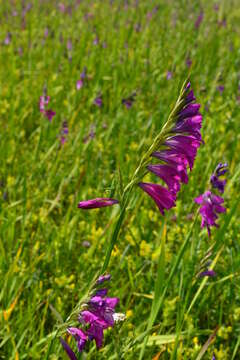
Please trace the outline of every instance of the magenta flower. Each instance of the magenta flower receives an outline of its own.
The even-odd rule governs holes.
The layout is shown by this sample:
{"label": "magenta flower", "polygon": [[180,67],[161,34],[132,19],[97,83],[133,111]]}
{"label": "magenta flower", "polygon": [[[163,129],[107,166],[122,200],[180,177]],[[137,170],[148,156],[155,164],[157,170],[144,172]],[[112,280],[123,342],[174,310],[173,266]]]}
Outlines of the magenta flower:
{"label": "magenta flower", "polygon": [[200,26],[203,20],[204,14],[202,10],[197,18],[196,22],[195,23],[195,27],[197,30]]}
{"label": "magenta flower", "polygon": [[[107,297],[108,289],[104,288],[98,288],[98,285],[110,280],[110,273],[105,275],[101,275],[97,280],[95,284],[95,288],[93,294],[84,306],[84,310],[79,312],[78,319],[81,328],[71,327],[67,329],[67,332],[71,334],[76,341],[79,352],[82,352],[85,347],[86,343],[94,340],[98,349],[102,347],[103,343],[104,334],[104,330],[114,326],[116,321],[120,319],[119,314],[115,312],[115,308],[119,301],[119,299],[115,297]],[[76,356],[70,347],[61,339],[60,339],[65,351],[71,360],[75,360]]]}
{"label": "magenta flower", "polygon": [[204,270],[206,271],[202,271],[198,276],[199,277],[207,277],[205,276],[209,277],[213,277],[217,275],[216,274],[214,270]]}
{"label": "magenta flower", "polygon": [[136,93],[134,93],[127,98],[123,98],[122,100],[122,104],[125,105],[126,108],[129,109],[132,107],[133,103],[135,100]]}
{"label": "magenta flower", "polygon": [[200,131],[202,124],[202,116],[199,112],[200,104],[195,103],[195,98],[189,82],[185,88],[185,96],[180,100],[184,103],[175,116],[175,122],[166,136],[162,150],[153,152],[152,156],[160,160],[161,164],[151,164],[147,166],[148,170],[160,178],[166,184],[168,189],[159,185],[142,183],[138,183],[140,187],[151,196],[157,205],[161,213],[164,214],[164,209],[169,209],[175,206],[176,196],[181,187],[181,183],[188,184],[188,177],[187,170],[188,166],[192,170],[197,152],[199,146],[203,143]]}
{"label": "magenta flower", "polygon": [[95,198],[97,199],[93,199],[79,202],[78,204],[78,208],[85,209],[92,209],[104,207],[110,206],[114,205],[118,203],[118,200],[117,200],[110,198]]}
{"label": "magenta flower", "polygon": [[201,205],[200,209],[199,211],[202,217],[201,228],[206,227],[208,232],[208,235],[211,236],[211,232],[210,227],[214,226],[217,227],[219,226],[216,222],[219,213],[223,213],[227,210],[220,204],[223,204],[224,200],[224,199],[219,196],[215,195],[210,191],[208,190],[203,194],[194,199],[196,203]]}
{"label": "magenta flower", "polygon": [[4,40],[4,44],[7,45],[9,45],[11,41],[12,37],[12,36],[10,32],[8,32]]}
{"label": "magenta flower", "polygon": [[99,277],[96,282],[96,284],[101,284],[106,281],[109,281],[111,279],[111,275],[109,274],[105,274],[107,275],[103,275],[99,276]]}
{"label": "magenta flower", "polygon": [[[40,96],[39,103],[39,109],[42,114],[51,122],[54,115],[55,117],[56,113],[56,112],[51,109],[46,109],[46,106],[48,106],[50,100],[50,96],[44,95],[42,96]],[[46,90],[43,91],[46,92]]]}
{"label": "magenta flower", "polygon": [[76,89],[79,90],[83,87],[84,83],[84,79],[86,78],[86,67],[84,67],[83,71],[80,75],[80,79],[78,81],[77,79],[76,85]]}
{"label": "magenta flower", "polygon": [[56,114],[56,112],[51,109],[47,109],[49,110],[45,110],[44,114],[48,119],[51,123],[52,119]]}
{"label": "magenta flower", "polygon": [[166,76],[167,80],[168,80],[172,79],[173,75],[172,76],[172,72],[168,71]]}
{"label": "magenta flower", "polygon": [[229,170],[227,169],[228,165],[227,163],[219,163],[216,168],[214,172],[211,177],[210,181],[213,188],[217,188],[220,193],[224,193],[224,189],[226,184],[226,180],[224,179],[220,179],[218,178],[222,176]]}
{"label": "magenta flower", "polygon": [[155,202],[159,209],[162,214],[163,216],[164,214],[164,209],[169,209],[175,206],[175,195],[162,186],[157,184],[147,183],[140,182],[139,185],[148,195],[150,195]]}
{"label": "magenta flower", "polygon": [[81,352],[83,350],[88,339],[87,335],[80,329],[72,327],[71,327],[67,329],[68,333],[72,335],[75,339],[76,340],[79,352]]}
{"label": "magenta flower", "polygon": [[79,90],[82,88],[84,83],[82,79],[78,79],[80,80],[77,80],[76,85],[76,89]]}
{"label": "magenta flower", "polygon": [[103,103],[102,101],[102,97],[100,96],[99,96],[95,98],[94,103],[96,106],[101,107]]}

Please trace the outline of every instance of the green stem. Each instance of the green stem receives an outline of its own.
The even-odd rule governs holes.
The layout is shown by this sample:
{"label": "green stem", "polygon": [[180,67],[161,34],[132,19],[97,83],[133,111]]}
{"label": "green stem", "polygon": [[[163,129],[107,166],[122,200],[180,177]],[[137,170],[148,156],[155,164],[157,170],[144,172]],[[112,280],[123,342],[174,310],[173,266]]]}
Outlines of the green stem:
{"label": "green stem", "polygon": [[54,342],[57,336],[58,332],[58,331],[57,329],[53,337],[52,338],[47,351],[45,358],[45,360],[48,360],[49,358],[50,352],[52,348]]}
{"label": "green stem", "polygon": [[[159,300],[154,304],[153,304],[147,328],[147,333],[151,329],[163,304],[165,297],[171,282],[175,274],[181,260],[184,254],[186,248],[191,236],[193,228],[195,224],[197,218],[197,214],[193,223],[190,230],[184,242],[181,247],[174,264],[172,268],[169,276],[166,282],[166,284],[161,297],[159,297]],[[148,336],[146,336],[140,353],[139,360],[142,360],[144,355],[148,339]]]}

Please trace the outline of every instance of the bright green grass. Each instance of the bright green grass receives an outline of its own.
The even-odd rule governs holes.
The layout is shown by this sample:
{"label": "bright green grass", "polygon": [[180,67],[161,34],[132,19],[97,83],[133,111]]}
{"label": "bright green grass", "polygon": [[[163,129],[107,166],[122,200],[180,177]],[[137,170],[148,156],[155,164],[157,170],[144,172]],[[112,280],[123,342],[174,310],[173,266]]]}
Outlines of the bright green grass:
{"label": "bright green grass", "polygon": [[[240,141],[239,130],[240,108],[238,85],[240,73],[240,7],[238,1],[221,1],[219,12],[213,11],[214,1],[203,1],[204,19],[198,31],[193,27],[201,8],[193,1],[139,1],[139,7],[131,0],[128,7],[121,1],[114,1],[111,7],[108,0],[84,1],[73,10],[72,17],[57,10],[54,1],[34,0],[32,9],[27,13],[25,29],[21,30],[21,16],[13,17],[11,1],[0,1],[1,44],[9,30],[13,35],[9,46],[0,45],[0,160],[1,203],[0,223],[0,359],[44,359],[58,320],[53,313],[57,311],[65,320],[85,291],[89,282],[102,265],[118,211],[117,207],[86,212],[77,209],[78,201],[93,197],[112,196],[118,198],[120,169],[124,187],[128,183],[140,159],[166,120],[176,100],[181,85],[190,72],[185,63],[188,56],[192,59],[191,80],[197,100],[202,104],[204,145],[200,149],[188,184],[182,187],[176,206],[163,219],[151,200],[136,188],[108,269],[112,273],[111,295],[120,297],[118,311],[127,313],[128,319],[121,327],[107,332],[103,349],[97,352],[93,343],[82,359],[119,359],[138,359],[150,316],[155,287],[155,297],[151,318],[156,326],[149,334],[144,359],[177,359],[196,359],[203,345],[219,325],[217,336],[202,359],[211,359],[214,350],[218,359],[240,359],[240,297],[239,274],[240,262],[239,211]],[[212,240],[208,239],[206,231],[200,231],[200,219],[192,226],[197,209],[192,200],[208,187],[208,179],[216,164],[222,161],[229,161],[228,185],[224,197],[228,211],[219,218],[220,229],[213,230]],[[218,256],[215,267],[218,277],[203,282],[194,278],[201,260],[214,243],[212,260]],[[45,83],[51,98],[50,106],[58,113],[51,124],[39,113],[38,102]],[[57,338],[50,351],[49,359],[67,359]],[[69,122],[68,142],[61,148],[59,144],[59,134],[64,118]],[[76,92],[76,83],[85,65],[89,76],[86,86]],[[121,99],[137,91],[136,101],[130,110],[123,108]],[[93,99],[102,92],[104,106],[100,109],[93,105]],[[66,42],[70,37],[73,43],[72,62],[68,60]],[[86,144],[83,140],[93,126],[97,136]],[[178,266],[173,267],[184,241],[186,241]],[[150,20],[146,15],[158,4],[159,8]],[[54,34],[43,41],[46,26]],[[227,27],[219,27],[217,23],[226,17]],[[225,87],[223,95],[215,88],[222,83]],[[92,246],[88,249],[82,246],[83,241],[89,241]],[[21,13],[21,1],[15,1],[17,11]],[[166,79],[167,70],[174,72],[171,80]],[[92,45],[97,34],[101,45]],[[135,24],[141,24],[140,33],[134,29]],[[173,268],[172,280],[168,284],[167,279]],[[18,47],[23,48],[23,56],[18,55]],[[84,20],[85,13],[89,13],[89,21]],[[101,46],[105,41],[107,48]]]}

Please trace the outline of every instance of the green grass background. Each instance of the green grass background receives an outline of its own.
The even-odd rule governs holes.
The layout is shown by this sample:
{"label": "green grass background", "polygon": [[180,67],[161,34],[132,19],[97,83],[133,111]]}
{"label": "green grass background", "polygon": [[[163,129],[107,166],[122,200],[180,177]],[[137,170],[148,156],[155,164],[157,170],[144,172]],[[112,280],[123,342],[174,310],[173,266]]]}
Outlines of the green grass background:
{"label": "green grass background", "polygon": [[[218,325],[219,331],[202,359],[211,359],[214,350],[218,359],[240,359],[239,212],[240,139],[239,132],[240,110],[240,5],[238,1],[111,1],[64,1],[69,10],[63,13],[59,10],[59,1],[34,1],[24,17],[21,13],[28,3],[23,1],[0,1],[0,32],[0,164],[0,359],[43,359],[58,320],[54,314],[53,307],[65,320],[85,291],[90,280],[101,267],[119,207],[84,212],[76,207],[79,200],[97,197],[119,197],[119,170],[126,186],[141,158],[166,120],[176,100],[183,81],[190,74],[192,85],[203,115],[202,133],[205,144],[199,149],[194,168],[189,177],[189,184],[182,186],[176,206],[163,218],[151,200],[139,188],[135,189],[109,268],[112,278],[110,294],[120,298],[118,311],[128,314],[125,323],[106,333],[104,346],[98,353],[93,343],[81,358],[86,359],[119,359],[137,359],[151,310],[155,282],[161,293],[181,247],[192,225],[197,208],[192,199],[208,188],[209,177],[218,162],[227,161],[229,165],[228,182],[224,196],[227,213],[219,216],[220,229],[214,229],[212,239],[208,239],[206,231],[200,231],[200,218],[194,224],[187,246],[168,288],[147,344],[144,359],[196,359],[202,346]],[[206,281],[191,309],[189,307],[202,282],[195,277],[202,259],[213,243],[212,260],[219,254],[215,267],[217,277]],[[50,107],[57,112],[51,124],[39,111],[38,103],[45,84],[51,97]],[[67,359],[57,338],[50,352],[49,359]],[[68,121],[69,133],[65,145],[60,147],[59,136],[64,119]],[[134,92],[138,93],[132,108],[127,110],[120,101]],[[80,91],[76,91],[76,82],[85,66],[88,77]],[[92,103],[98,94],[102,94],[103,105],[100,109]],[[164,244],[164,261],[158,266],[159,247]],[[201,11],[205,14],[198,30],[194,24]],[[84,142],[85,138],[93,128],[96,134],[94,139]],[[3,43],[8,31],[12,36],[9,46]],[[190,70],[185,63],[189,57],[193,62]],[[66,45],[71,38],[72,50],[68,51]],[[222,95],[217,88],[220,84],[225,86]],[[88,249],[82,245],[87,240],[91,245]],[[172,71],[172,78],[167,80],[167,71]],[[92,43],[97,36],[99,40],[98,46]],[[46,27],[49,31],[48,37],[43,37]],[[218,12],[213,8],[217,2],[219,6]],[[220,26],[225,18],[227,26]]]}

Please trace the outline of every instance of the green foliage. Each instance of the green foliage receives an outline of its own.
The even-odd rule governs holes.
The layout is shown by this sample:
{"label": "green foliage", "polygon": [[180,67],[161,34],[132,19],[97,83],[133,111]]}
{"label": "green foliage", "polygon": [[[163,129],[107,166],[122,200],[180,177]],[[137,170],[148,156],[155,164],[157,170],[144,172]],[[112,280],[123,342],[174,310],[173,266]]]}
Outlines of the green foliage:
{"label": "green foliage", "polygon": [[[239,127],[240,106],[239,73],[240,63],[239,38],[240,7],[238,1],[220,1],[218,11],[214,10],[215,1],[203,1],[201,9],[197,2],[177,1],[100,1],[69,1],[72,13],[61,13],[58,1],[32,1],[32,8],[22,15],[24,1],[1,1],[0,8],[1,29],[0,40],[0,116],[1,121],[0,150],[1,165],[0,176],[0,359],[43,359],[49,349],[49,359],[67,359],[57,339],[48,347],[62,316],[64,321],[86,291],[96,272],[100,271],[119,213],[117,207],[88,211],[77,209],[78,201],[102,196],[120,198],[123,188],[129,183],[139,161],[167,119],[175,103],[182,83],[189,76],[203,115],[203,138],[206,144],[200,148],[188,185],[183,185],[175,207],[164,220],[152,201],[138,189],[134,189],[119,233],[115,234],[109,271],[112,275],[111,294],[120,298],[119,312],[127,313],[127,322],[107,332],[104,347],[98,352],[93,344],[82,358],[91,359],[137,359],[145,344],[144,359],[195,359],[215,329],[219,327],[214,342],[209,345],[203,359],[211,359],[214,350],[217,359],[238,359],[240,348],[240,297],[239,276],[240,256],[239,207],[238,203],[240,166],[239,161],[240,144]],[[200,218],[194,220],[197,209],[192,200],[208,187],[209,175],[220,161],[229,162],[228,184],[224,195],[227,212],[219,217],[220,229],[214,229],[210,241],[205,230],[200,230]],[[200,262],[212,244],[217,278],[200,280],[196,278]],[[39,112],[39,99],[45,85],[51,99],[50,104],[56,115],[51,123]],[[59,141],[63,120],[68,122],[69,132],[66,143],[62,146]],[[136,91],[136,99],[131,108],[127,110],[121,101]],[[82,88],[77,92],[76,83],[86,66],[87,77]],[[198,29],[193,26],[202,9],[204,13],[203,21]],[[99,108],[92,103],[101,92],[104,105]],[[3,43],[9,31],[12,39],[8,45]],[[71,38],[73,50],[67,50],[67,42]],[[185,63],[188,58],[193,61],[190,70]],[[96,137],[86,139],[93,128]],[[167,80],[167,71],[172,71],[172,78]],[[223,94],[218,89],[218,85],[224,85]],[[43,35],[48,27],[48,36]],[[99,43],[94,45],[97,36]]]}

